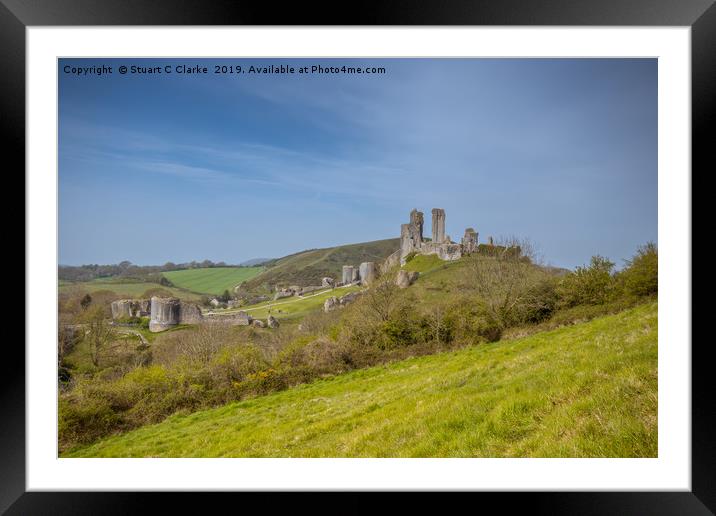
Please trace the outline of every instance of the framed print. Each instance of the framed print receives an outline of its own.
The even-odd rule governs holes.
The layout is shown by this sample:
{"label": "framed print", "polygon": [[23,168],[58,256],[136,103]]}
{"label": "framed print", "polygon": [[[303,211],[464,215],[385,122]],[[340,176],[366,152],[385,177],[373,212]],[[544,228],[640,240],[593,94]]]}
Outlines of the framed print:
{"label": "framed print", "polygon": [[[464,491],[511,508],[523,503],[540,512],[707,514],[715,508],[711,398],[704,347],[691,339],[691,169],[706,169],[711,153],[705,125],[713,118],[715,9],[710,2],[574,4],[457,2],[449,7],[390,3],[359,11],[350,22],[315,12],[269,12],[249,4],[162,2],[130,9],[120,3],[3,2],[3,123],[8,129],[8,150],[26,174],[26,348],[10,350],[3,394],[2,507],[8,514],[134,511],[146,498],[116,491],[227,491],[238,497],[254,491],[352,492],[357,501],[375,491]],[[179,497],[185,512],[203,502]]]}

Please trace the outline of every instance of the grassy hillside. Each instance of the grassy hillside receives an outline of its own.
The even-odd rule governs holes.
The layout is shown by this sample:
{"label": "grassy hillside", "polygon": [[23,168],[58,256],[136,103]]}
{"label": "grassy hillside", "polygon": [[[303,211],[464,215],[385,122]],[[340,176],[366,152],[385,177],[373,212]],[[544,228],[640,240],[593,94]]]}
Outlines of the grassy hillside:
{"label": "grassy hillside", "polygon": [[232,291],[233,288],[244,281],[251,279],[262,271],[263,267],[219,267],[190,269],[164,272],[163,275],[173,283],[177,287],[201,294],[209,294],[220,295],[226,290]]}
{"label": "grassy hillside", "polygon": [[265,264],[266,270],[244,284],[245,290],[271,290],[274,285],[297,285],[301,286],[320,285],[322,278],[328,276],[340,280],[343,265],[358,265],[362,262],[369,261],[380,262],[399,248],[399,239],[383,240],[305,251],[274,260]]}
{"label": "grassy hillside", "polygon": [[113,292],[119,296],[130,298],[139,298],[144,296],[144,293],[150,290],[160,289],[168,292],[172,295],[181,299],[195,302],[199,300],[200,294],[181,289],[163,286],[156,283],[107,278],[81,282],[73,282],[61,280],[59,283],[59,293],[63,294],[77,289],[89,292],[90,294],[100,291],[109,291]]}
{"label": "grassy hillside", "polygon": [[359,370],[269,395],[187,415],[174,416],[157,425],[149,426],[72,451],[65,456],[134,457],[629,457],[657,457],[657,304],[653,302],[618,314],[516,340],[484,344],[458,351],[406,360],[380,367]]}
{"label": "grassy hillside", "polygon": [[[298,319],[315,310],[322,310],[325,301],[332,296],[341,297],[351,292],[355,292],[361,290],[361,286],[347,286],[315,292],[302,297],[296,297],[285,298],[274,301],[269,301],[239,309],[245,311],[254,318],[263,319],[267,318],[269,314],[273,315],[280,320],[293,319]],[[238,311],[237,309],[218,311],[216,312],[233,313]]]}

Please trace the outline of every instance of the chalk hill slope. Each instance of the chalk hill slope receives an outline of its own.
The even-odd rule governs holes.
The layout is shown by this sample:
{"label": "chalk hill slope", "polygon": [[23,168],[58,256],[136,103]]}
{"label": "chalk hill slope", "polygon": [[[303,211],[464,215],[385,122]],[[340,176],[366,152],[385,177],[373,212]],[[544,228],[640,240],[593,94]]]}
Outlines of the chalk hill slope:
{"label": "chalk hill slope", "polygon": [[321,284],[321,279],[326,276],[340,279],[342,265],[358,265],[362,262],[369,261],[380,262],[399,248],[399,239],[387,239],[320,249],[307,250],[263,263],[264,271],[244,283],[242,289],[249,291],[272,290],[275,285],[287,286],[292,285],[305,286]]}
{"label": "chalk hill slope", "polygon": [[187,415],[176,415],[159,424],[148,426],[73,451],[66,456],[143,457],[594,457],[657,457],[657,302],[653,302],[611,316],[518,339],[480,345],[457,351],[411,359],[329,378],[277,393]]}

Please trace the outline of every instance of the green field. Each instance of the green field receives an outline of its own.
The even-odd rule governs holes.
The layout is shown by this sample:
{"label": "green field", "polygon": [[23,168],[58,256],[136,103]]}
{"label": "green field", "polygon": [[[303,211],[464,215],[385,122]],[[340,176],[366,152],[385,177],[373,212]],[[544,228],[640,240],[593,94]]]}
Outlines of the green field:
{"label": "green field", "polygon": [[156,283],[136,281],[119,280],[108,278],[81,282],[71,282],[60,279],[59,286],[59,293],[66,293],[74,289],[80,289],[91,293],[99,291],[111,291],[121,296],[125,296],[129,298],[141,298],[146,291],[153,289],[161,289],[169,292],[174,296],[187,301],[198,301],[200,297],[198,294],[184,290],[176,288],[162,286]]}
{"label": "green field", "polygon": [[479,345],[462,350],[411,359],[336,376],[273,394],[187,415],[175,415],[162,422],[75,449],[62,456],[135,457],[657,457],[657,302],[652,302],[621,313],[519,339]]}
{"label": "green field", "polygon": [[[245,311],[254,318],[263,319],[267,318],[269,314],[273,315],[280,320],[287,319],[296,319],[304,316],[312,311],[322,309],[325,300],[333,296],[340,297],[349,293],[361,290],[361,286],[352,286],[342,287],[320,291],[301,297],[293,297],[281,299],[274,301],[269,301],[239,309]],[[216,313],[234,313],[239,310],[217,310]]]}
{"label": "green field", "polygon": [[173,283],[177,287],[201,294],[208,294],[221,295],[226,290],[232,292],[233,288],[239,284],[254,277],[262,271],[263,267],[215,267],[213,268],[204,268],[181,270],[165,272],[162,274]]}

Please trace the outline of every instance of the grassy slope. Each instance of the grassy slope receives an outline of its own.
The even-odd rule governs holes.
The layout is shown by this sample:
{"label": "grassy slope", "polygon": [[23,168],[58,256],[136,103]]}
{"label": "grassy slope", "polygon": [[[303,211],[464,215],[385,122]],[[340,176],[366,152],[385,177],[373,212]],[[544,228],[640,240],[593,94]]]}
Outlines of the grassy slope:
{"label": "grassy slope", "polygon": [[181,289],[162,286],[156,283],[144,282],[127,282],[126,280],[100,279],[82,282],[74,282],[60,281],[59,286],[60,293],[66,292],[72,289],[79,288],[88,291],[90,294],[97,291],[106,290],[111,291],[119,295],[131,298],[140,298],[147,290],[160,288],[170,292],[175,296],[186,301],[196,301],[201,297],[198,294]]}
{"label": "grassy slope", "polygon": [[516,340],[483,345],[459,351],[401,361],[386,366],[360,370],[274,394],[184,416],[173,416],[164,422],[101,441],[89,447],[75,450],[72,456],[170,457],[187,456],[220,457],[266,456],[281,457],[335,457],[656,457],[657,449],[657,303],[652,303],[611,316]]}
{"label": "grassy slope", "polygon": [[398,249],[399,245],[399,239],[389,239],[300,252],[268,263],[265,271],[245,283],[247,290],[256,290],[265,289],[276,284],[305,286],[321,284],[321,278],[328,276],[340,280],[343,265],[358,265],[365,261],[381,261]]}
{"label": "grassy slope", "polygon": [[215,267],[213,268],[202,268],[164,272],[163,275],[171,281],[176,286],[196,293],[221,295],[226,290],[232,291],[233,287],[241,283],[254,277],[262,271],[263,267]]}
{"label": "grassy slope", "polygon": [[360,286],[346,286],[308,294],[304,297],[293,297],[260,303],[255,305],[251,305],[245,308],[220,311],[217,313],[234,313],[240,310],[245,311],[255,318],[265,319],[270,313],[280,320],[300,318],[315,310],[322,309],[325,300],[333,296],[340,297],[349,293],[361,290]]}

